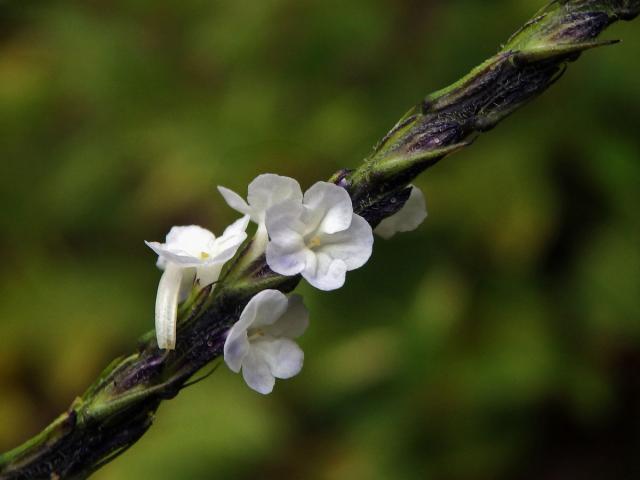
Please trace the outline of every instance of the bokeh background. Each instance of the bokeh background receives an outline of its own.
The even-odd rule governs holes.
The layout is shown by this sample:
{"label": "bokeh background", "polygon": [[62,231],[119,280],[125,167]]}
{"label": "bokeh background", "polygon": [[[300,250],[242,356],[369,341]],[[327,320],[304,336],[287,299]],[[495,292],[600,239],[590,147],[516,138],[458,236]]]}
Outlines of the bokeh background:
{"label": "bokeh background", "polygon": [[[161,407],[154,427],[135,447],[94,476],[98,480],[151,478],[174,479],[625,479],[638,478],[640,435],[640,61],[639,22],[614,26],[606,35],[625,38],[624,44],[586,54],[552,90],[463,152],[447,159],[418,180],[428,199],[430,218],[418,231],[376,243],[374,258],[365,268],[350,274],[345,289],[328,294],[301,287],[312,313],[312,326],[301,340],[307,359],[301,376],[277,384],[274,394],[262,398],[224,368]],[[0,451],[11,448],[39,430],[86,388],[111,358],[133,349],[136,338],[152,327],[155,290],[160,275],[143,240],[161,240],[172,225],[198,223],[219,232],[236,217],[214,190],[219,183],[240,191],[260,172],[274,172],[298,178],[305,187],[343,167],[354,167],[397,119],[424,95],[450,83],[479,63],[540,7],[544,0],[164,0],[3,1],[0,7]]]}

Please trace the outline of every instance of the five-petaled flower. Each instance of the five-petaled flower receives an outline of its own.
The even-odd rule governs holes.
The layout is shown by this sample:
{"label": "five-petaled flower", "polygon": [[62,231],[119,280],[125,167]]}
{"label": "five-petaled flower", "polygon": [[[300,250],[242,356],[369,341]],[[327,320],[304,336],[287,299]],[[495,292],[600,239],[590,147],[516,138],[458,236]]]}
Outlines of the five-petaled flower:
{"label": "five-petaled flower", "polygon": [[309,324],[308,313],[299,295],[288,297],[276,290],[264,290],[253,297],[245,307],[238,320],[229,331],[224,346],[224,359],[229,368],[237,374],[241,369],[244,378],[249,387],[263,394],[269,394],[273,389],[276,378],[285,379],[293,377],[299,373],[303,365],[304,355],[299,346],[292,340],[303,334]]}
{"label": "five-petaled flower", "polygon": [[345,281],[346,272],[363,266],[371,256],[373,243],[372,229],[365,219],[354,213],[351,199],[347,191],[337,185],[325,182],[318,182],[306,191],[302,200],[288,200],[277,204],[268,209],[265,216],[267,231],[270,238],[266,251],[266,259],[270,268],[277,273],[284,275],[292,275],[301,274],[311,285],[322,290],[333,290],[342,287]]}
{"label": "five-petaled flower", "polygon": [[231,224],[218,239],[211,231],[198,226],[173,227],[167,235],[165,243],[153,242],[144,242],[158,254],[157,266],[164,271],[158,286],[155,313],[156,335],[159,348],[174,349],[176,340],[176,322],[178,302],[186,297],[196,279],[202,288],[217,281],[224,263],[232,258],[247,236],[245,232],[250,217],[246,216]]}
{"label": "five-petaled flower", "polygon": [[427,216],[426,204],[424,194],[418,187],[411,185],[411,190],[410,195],[405,204],[398,212],[393,215],[382,220],[374,231],[378,235],[386,239],[393,237],[396,233],[403,232],[413,231],[424,221]]}
{"label": "five-petaled flower", "polygon": [[260,175],[251,182],[248,187],[247,202],[239,195],[226,187],[218,186],[219,191],[229,206],[245,215],[249,215],[252,221],[259,226],[253,241],[257,251],[263,253],[268,239],[265,222],[266,211],[271,207],[285,201],[289,200],[301,202],[303,197],[302,191],[298,182],[292,178],[269,173]]}

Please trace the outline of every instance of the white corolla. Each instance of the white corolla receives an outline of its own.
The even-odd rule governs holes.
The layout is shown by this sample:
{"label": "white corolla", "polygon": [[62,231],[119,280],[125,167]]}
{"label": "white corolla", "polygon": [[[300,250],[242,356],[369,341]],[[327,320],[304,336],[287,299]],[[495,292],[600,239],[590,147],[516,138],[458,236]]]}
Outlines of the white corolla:
{"label": "white corolla", "polygon": [[224,263],[232,258],[247,237],[246,230],[250,218],[246,216],[235,222],[226,229],[221,237],[217,237],[208,230],[195,225],[178,227],[173,227],[167,235],[165,243],[153,242],[144,242],[158,254],[157,266],[164,271],[158,286],[155,311],[156,334],[159,348],[174,349],[176,340],[176,323],[178,303],[186,297],[195,280],[202,288],[217,281]]}
{"label": "white corolla", "polygon": [[412,231],[416,229],[427,217],[426,202],[423,192],[417,187],[411,185],[411,190],[410,195],[404,206],[395,214],[383,220],[376,228],[374,232],[381,237],[387,239],[393,237],[396,233]]}
{"label": "white corolla", "polygon": [[309,316],[300,296],[296,295],[289,297],[276,290],[264,290],[253,297],[245,307],[238,320],[229,331],[224,346],[224,360],[231,370],[238,373],[242,370],[243,377],[250,388],[263,394],[268,394],[273,390],[275,378],[284,379],[290,378],[298,374],[303,366],[304,354],[294,339],[303,334],[309,324]]}
{"label": "white corolla", "polygon": [[372,229],[366,220],[353,212],[352,202],[346,190],[332,183],[318,182],[305,192],[303,199],[289,200],[277,204],[268,209],[265,216],[266,228],[270,239],[266,249],[266,259],[270,268],[277,273],[284,275],[292,275],[301,274],[311,285],[322,290],[333,290],[342,287],[345,281],[346,272],[363,266],[371,256],[373,243]]}

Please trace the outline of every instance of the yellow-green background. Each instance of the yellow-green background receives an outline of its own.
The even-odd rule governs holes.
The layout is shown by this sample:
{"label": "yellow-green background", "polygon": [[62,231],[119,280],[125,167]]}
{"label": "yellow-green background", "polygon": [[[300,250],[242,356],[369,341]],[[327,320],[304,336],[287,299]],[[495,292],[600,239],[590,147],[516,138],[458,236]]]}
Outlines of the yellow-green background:
{"label": "yellow-green background", "polygon": [[[431,217],[419,230],[388,242],[378,241],[370,264],[350,274],[345,289],[327,294],[301,287],[312,313],[312,325],[301,341],[306,354],[305,369],[295,379],[278,383],[272,396],[261,397],[225,368],[160,408],[154,428],[133,448],[94,477],[98,479],[495,479],[637,479],[640,426],[640,61],[640,22],[615,26],[605,35],[624,38],[624,44],[586,54],[552,90],[463,152],[428,171],[417,183],[426,193]],[[545,0],[166,0],[3,1],[0,11],[0,451],[14,446],[42,427],[79,395],[110,359],[133,348],[137,337],[152,327],[155,289],[159,273],[143,240],[161,240],[172,225],[197,223],[219,232],[236,216],[215,192],[217,183],[242,191],[259,172],[291,175],[307,186],[343,167],[354,167],[395,121],[424,95],[451,82],[492,53]]]}

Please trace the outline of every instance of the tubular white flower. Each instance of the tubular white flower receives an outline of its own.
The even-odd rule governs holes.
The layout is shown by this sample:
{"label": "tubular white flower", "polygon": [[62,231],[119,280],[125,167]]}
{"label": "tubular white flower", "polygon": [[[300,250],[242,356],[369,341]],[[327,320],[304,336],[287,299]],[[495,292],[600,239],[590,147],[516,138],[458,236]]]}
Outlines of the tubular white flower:
{"label": "tubular white flower", "polygon": [[251,182],[248,187],[247,202],[239,195],[226,187],[218,186],[219,191],[229,206],[245,215],[249,215],[252,221],[258,225],[255,242],[262,253],[268,239],[265,224],[265,214],[270,207],[287,200],[302,201],[303,194],[298,182],[292,178],[269,173],[260,175]]}
{"label": "tubular white flower", "polygon": [[376,234],[385,239],[389,239],[399,232],[406,232],[415,230],[427,217],[426,202],[423,192],[417,187],[411,185],[412,188],[408,199],[403,207],[395,214],[385,219],[378,225],[374,231]]}
{"label": "tubular white flower", "polygon": [[229,331],[224,346],[224,359],[229,368],[237,374],[241,371],[248,386],[259,393],[268,394],[273,390],[276,378],[285,379],[293,377],[299,373],[303,365],[304,355],[299,346],[292,340],[303,334],[309,324],[309,315],[299,295],[293,295],[288,298],[282,293],[276,290],[264,290],[253,297],[245,307],[238,320]]}
{"label": "tubular white flower", "polygon": [[246,216],[231,224],[218,239],[211,231],[195,225],[179,227],[173,227],[167,235],[165,243],[153,242],[144,242],[158,254],[157,266],[164,271],[158,286],[155,311],[156,336],[159,348],[168,349],[175,349],[177,310],[178,303],[186,298],[193,284],[196,279],[202,288],[217,281],[224,264],[233,257],[247,236],[245,231],[250,218]]}
{"label": "tubular white flower", "polygon": [[266,226],[270,239],[266,251],[267,263],[272,270],[283,275],[295,275],[300,273],[311,285],[322,290],[332,290],[342,287],[345,281],[346,272],[363,266],[371,256],[373,243],[372,229],[364,218],[354,213],[351,200],[348,194],[343,188],[327,182],[317,182],[304,195],[303,202],[290,200],[275,205],[268,210],[266,216]]}

